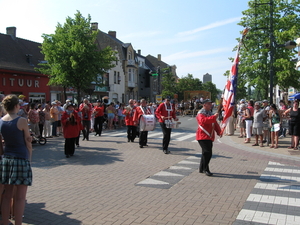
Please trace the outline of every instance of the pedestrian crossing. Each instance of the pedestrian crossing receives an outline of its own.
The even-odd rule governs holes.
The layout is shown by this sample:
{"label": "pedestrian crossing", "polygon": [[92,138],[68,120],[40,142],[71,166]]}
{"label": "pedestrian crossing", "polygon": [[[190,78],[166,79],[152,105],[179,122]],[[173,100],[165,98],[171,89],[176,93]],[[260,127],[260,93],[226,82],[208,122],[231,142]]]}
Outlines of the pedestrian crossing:
{"label": "pedestrian crossing", "polygon": [[271,224],[272,225],[300,225],[300,167],[286,165],[274,162],[270,162],[260,177],[260,181],[255,186],[244,205],[233,225],[244,225],[248,224],[255,225]]}
{"label": "pedestrian crossing", "polygon": [[[196,134],[195,132],[181,132],[173,131],[172,129],[171,137],[171,141],[183,141],[194,142],[198,142],[195,140]],[[121,130],[120,131],[106,132],[105,132],[100,135],[107,137],[118,137],[127,138],[127,131]],[[161,139],[163,138],[163,134],[162,131],[149,131],[148,135],[148,139]]]}
{"label": "pedestrian crossing", "polygon": [[135,184],[137,186],[156,188],[164,189],[168,189],[193,172],[197,169],[199,168],[201,154],[196,154],[195,156],[191,156],[181,161],[176,164],[171,166],[165,170],[157,172],[157,173]]}

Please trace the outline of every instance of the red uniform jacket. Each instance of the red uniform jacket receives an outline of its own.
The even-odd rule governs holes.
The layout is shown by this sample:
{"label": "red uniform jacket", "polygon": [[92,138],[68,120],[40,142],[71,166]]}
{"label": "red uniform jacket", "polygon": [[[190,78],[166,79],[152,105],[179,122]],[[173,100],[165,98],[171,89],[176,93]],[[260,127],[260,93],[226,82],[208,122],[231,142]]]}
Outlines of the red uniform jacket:
{"label": "red uniform jacket", "polygon": [[[137,121],[135,122],[139,121],[141,115],[142,116],[144,114],[143,110],[140,108],[143,106],[140,106],[136,107],[136,110],[133,117],[133,121]],[[145,114],[150,114],[150,115],[152,114],[151,111],[148,107],[146,107],[147,109],[145,112]]]}
{"label": "red uniform jacket", "polygon": [[79,111],[82,112],[82,120],[91,120],[91,116],[92,114],[93,108],[92,104],[89,103],[87,104],[88,108],[85,107],[85,103],[81,103],[79,107]]}
{"label": "red uniform jacket", "polygon": [[122,113],[125,115],[125,122],[126,126],[135,126],[133,118],[134,118],[134,114],[136,110],[136,106],[133,106],[132,110],[128,112],[127,111],[125,108]]}
{"label": "red uniform jacket", "polygon": [[98,112],[95,114],[95,118],[102,116],[104,116],[104,106],[95,106],[93,110],[94,112]]}
{"label": "red uniform jacket", "polygon": [[76,111],[73,111],[74,119],[75,123],[73,125],[71,122],[69,118],[70,118],[70,116],[66,111],[62,113],[61,122],[62,122],[64,138],[73,138],[78,137],[79,133],[81,129],[81,120]]}
{"label": "red uniform jacket", "polygon": [[176,112],[175,108],[171,103],[170,105],[172,109],[172,111],[169,111],[169,115],[168,113],[167,109],[166,111],[165,103],[161,103],[158,107],[155,112],[156,117],[158,118],[160,123],[162,123],[165,121],[160,117],[162,116],[167,117],[169,116],[173,118],[174,120],[176,117]]}
{"label": "red uniform jacket", "polygon": [[[216,120],[216,116],[212,115],[213,116],[208,116],[199,113],[196,118],[198,123],[198,128],[196,132],[196,140],[210,140],[214,141],[215,137],[215,132],[213,131],[216,131],[219,136],[221,132],[221,131],[220,127]],[[203,127],[205,130],[205,131],[199,127],[199,125]]]}

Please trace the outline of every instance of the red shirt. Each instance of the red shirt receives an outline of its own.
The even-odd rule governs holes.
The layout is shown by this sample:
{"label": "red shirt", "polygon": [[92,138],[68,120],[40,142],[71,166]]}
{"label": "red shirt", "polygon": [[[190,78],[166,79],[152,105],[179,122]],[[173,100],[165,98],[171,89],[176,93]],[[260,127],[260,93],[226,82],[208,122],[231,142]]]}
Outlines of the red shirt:
{"label": "red shirt", "polygon": [[128,126],[135,126],[133,118],[136,110],[136,106],[133,106],[131,111],[127,112],[129,111],[126,109],[124,109],[122,113],[125,115],[125,124]]}
{"label": "red shirt", "polygon": [[[199,113],[196,118],[198,123],[198,128],[196,132],[196,140],[209,140],[214,141],[215,137],[215,132],[213,131],[216,131],[219,136],[221,131],[221,130],[219,125],[216,120],[216,116],[212,115],[213,116],[207,116],[203,114]],[[202,126],[202,128],[199,127]]]}
{"label": "red shirt", "polygon": [[[82,103],[81,105],[80,103],[79,110],[81,113],[82,111],[82,120],[91,120],[91,116],[93,108],[91,104],[89,102],[88,104]],[[84,106],[88,105],[87,106],[87,107]]]}
{"label": "red shirt", "polygon": [[94,112],[98,112],[95,114],[95,118],[102,116],[104,116],[104,106],[95,106],[94,108]]}
{"label": "red shirt", "polygon": [[161,103],[158,107],[155,112],[156,117],[158,118],[160,123],[163,123],[165,119],[166,120],[169,118],[165,118],[164,120],[160,117],[162,116],[166,117],[170,117],[174,119],[176,118],[176,112],[175,107],[171,104],[169,104],[169,109],[166,103]]}
{"label": "red shirt", "polygon": [[139,121],[141,115],[142,116],[144,114],[150,115],[152,114],[150,109],[146,106],[146,110],[143,111],[141,108],[143,106],[139,106],[135,108],[137,109],[136,110],[133,117],[133,121]]}
{"label": "red shirt", "polygon": [[66,111],[64,112],[63,113],[61,120],[64,132],[63,131],[64,137],[65,138],[71,138],[78,137],[79,133],[79,132],[81,129],[81,120],[76,111],[74,110],[73,112],[75,123],[73,124],[72,125],[69,119],[70,116]]}

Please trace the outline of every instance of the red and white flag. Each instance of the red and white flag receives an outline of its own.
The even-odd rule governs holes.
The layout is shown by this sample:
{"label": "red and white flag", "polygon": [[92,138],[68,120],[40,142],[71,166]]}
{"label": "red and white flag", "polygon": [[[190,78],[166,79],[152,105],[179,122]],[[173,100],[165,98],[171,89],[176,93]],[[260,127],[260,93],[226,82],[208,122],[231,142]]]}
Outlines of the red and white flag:
{"label": "red and white flag", "polygon": [[233,64],[230,71],[230,75],[228,79],[224,90],[223,97],[223,102],[221,103],[223,106],[224,112],[223,119],[221,123],[221,133],[222,135],[224,131],[228,122],[228,120],[232,115],[233,111],[235,107],[235,100],[237,84],[238,71],[239,57],[239,53],[242,42],[248,31],[247,27],[243,32],[243,35],[238,47],[235,59],[234,58]]}

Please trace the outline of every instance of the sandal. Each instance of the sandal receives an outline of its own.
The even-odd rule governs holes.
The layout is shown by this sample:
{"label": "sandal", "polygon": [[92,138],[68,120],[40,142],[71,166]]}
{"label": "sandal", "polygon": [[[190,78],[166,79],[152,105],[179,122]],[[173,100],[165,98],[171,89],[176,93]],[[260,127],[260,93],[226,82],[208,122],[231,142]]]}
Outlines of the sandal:
{"label": "sandal", "polygon": [[254,144],[251,146],[258,146],[258,144]]}
{"label": "sandal", "polygon": [[243,136],[241,135],[237,138],[243,138]]}
{"label": "sandal", "polygon": [[262,144],[260,144],[260,147],[264,147],[264,145]]}
{"label": "sandal", "polygon": [[270,145],[270,148],[274,148],[273,144],[271,147]]}
{"label": "sandal", "polygon": [[287,148],[289,149],[293,149],[295,147],[291,146],[289,147]]}
{"label": "sandal", "polygon": [[277,149],[278,147],[279,146],[275,146],[274,149]]}
{"label": "sandal", "polygon": [[298,148],[296,147],[294,147],[294,150],[298,150]]}

